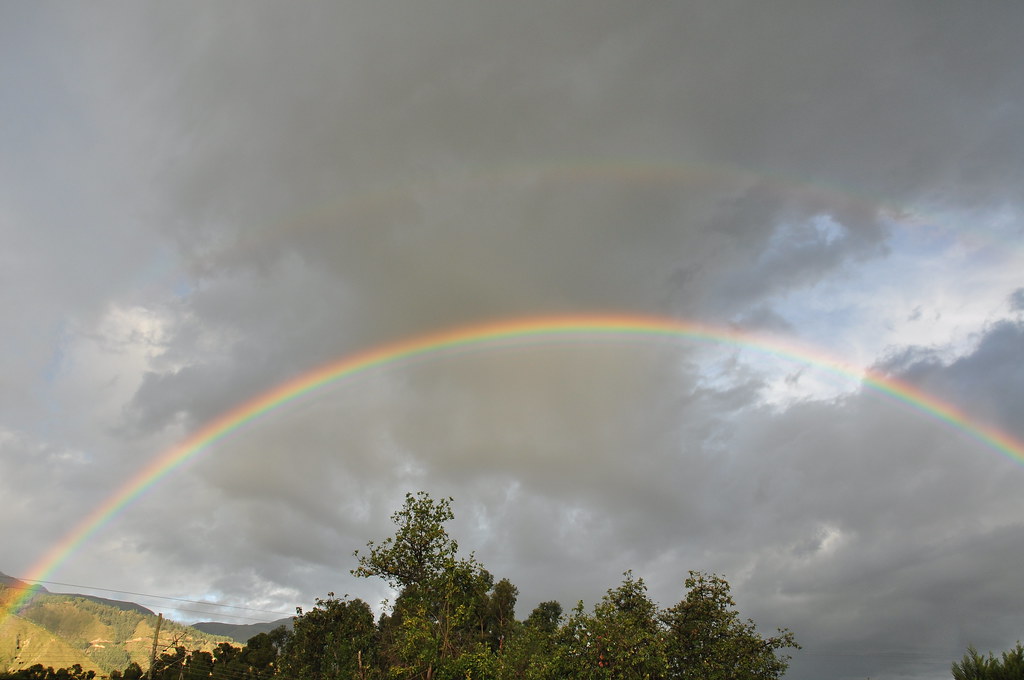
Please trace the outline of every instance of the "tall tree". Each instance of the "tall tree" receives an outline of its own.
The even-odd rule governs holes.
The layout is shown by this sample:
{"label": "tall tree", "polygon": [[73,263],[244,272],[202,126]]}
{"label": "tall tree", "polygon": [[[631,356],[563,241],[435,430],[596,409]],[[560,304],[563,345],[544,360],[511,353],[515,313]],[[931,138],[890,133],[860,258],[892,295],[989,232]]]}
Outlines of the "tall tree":
{"label": "tall tree", "polygon": [[379,543],[368,542],[368,555],[355,551],[359,566],[351,572],[360,577],[380,577],[400,592],[391,615],[382,625],[389,646],[383,652],[392,667],[406,678],[441,678],[453,664],[478,663],[483,647],[480,630],[485,627],[487,595],[493,584],[493,577],[471,556],[467,559],[458,558],[458,543],[448,535],[444,525],[454,517],[451,507],[452,498],[433,499],[425,492],[406,495],[403,507],[391,516],[397,532]]}
{"label": "tall tree", "polygon": [[558,628],[562,618],[563,610],[562,605],[556,601],[546,601],[538,604],[531,612],[525,622],[526,627],[533,627],[546,633],[553,634]]}
{"label": "tall tree", "polygon": [[753,621],[740,619],[727,581],[717,575],[691,571],[685,582],[688,592],[682,601],[662,613],[661,619],[667,629],[668,678],[694,680],[773,680],[782,676],[788,667],[789,655],[776,655],[777,649],[800,648],[791,632],[779,628],[778,635],[766,638],[758,634]]}
{"label": "tall tree", "polygon": [[358,561],[358,567],[352,571],[353,575],[361,577],[381,577],[393,587],[398,589],[424,585],[439,578],[455,559],[458,549],[458,543],[449,537],[444,525],[455,517],[451,508],[452,498],[433,499],[424,491],[416,494],[406,493],[403,507],[390,517],[397,527],[395,535],[387,538],[378,545],[372,541],[368,542],[369,554],[363,555],[357,550],[353,553]]}
{"label": "tall tree", "polygon": [[552,672],[548,677],[568,677],[598,680],[613,679],[659,680],[665,677],[667,665],[664,632],[659,622],[657,605],[647,597],[646,587],[642,579],[634,579],[631,572],[626,572],[624,581],[618,588],[610,589],[589,615],[584,612],[581,601],[558,632]]}
{"label": "tall tree", "polygon": [[358,677],[361,671],[371,663],[375,651],[377,631],[370,606],[361,599],[348,600],[336,597],[331,592],[326,599],[317,599],[315,607],[307,612],[298,609],[292,633],[285,644],[279,662],[283,675],[310,680],[340,680]]}
{"label": "tall tree", "polygon": [[592,627],[600,668],[606,671],[603,677],[644,680],[659,680],[665,676],[667,664],[664,632],[659,623],[657,606],[648,596],[644,579],[634,579],[632,573],[627,571],[623,582],[617,589],[610,589],[600,603],[595,606]]}
{"label": "tall tree", "polygon": [[508,638],[502,648],[498,666],[498,677],[502,680],[542,680],[553,676],[555,672],[556,638],[562,618],[562,605],[556,601],[549,601],[538,604],[523,623],[514,622],[507,636]]}
{"label": "tall tree", "polygon": [[483,624],[484,641],[492,651],[500,651],[515,622],[515,606],[518,594],[518,589],[507,578],[503,578],[495,584],[491,593],[486,599],[486,609]]}

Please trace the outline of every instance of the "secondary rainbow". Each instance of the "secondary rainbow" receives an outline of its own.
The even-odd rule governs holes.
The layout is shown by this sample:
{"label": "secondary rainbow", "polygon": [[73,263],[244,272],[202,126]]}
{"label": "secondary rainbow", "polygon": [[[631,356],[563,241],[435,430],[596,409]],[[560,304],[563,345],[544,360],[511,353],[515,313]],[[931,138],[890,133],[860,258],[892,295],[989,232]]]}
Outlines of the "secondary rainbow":
{"label": "secondary rainbow", "polygon": [[[134,500],[168,474],[215,443],[260,416],[325,385],[377,367],[464,350],[539,343],[557,339],[571,341],[600,339],[629,340],[637,338],[693,341],[736,346],[798,362],[861,383],[906,404],[957,429],[1015,461],[1024,463],[1024,443],[992,426],[977,422],[960,408],[931,396],[914,386],[870,370],[866,370],[794,342],[731,328],[665,317],[602,314],[590,315],[522,318],[459,327],[378,346],[346,356],[283,383],[227,411],[178,444],[161,453],[86,516],[24,576],[29,581],[43,581],[81,545]],[[0,623],[30,600],[34,591],[28,590],[0,612]]]}

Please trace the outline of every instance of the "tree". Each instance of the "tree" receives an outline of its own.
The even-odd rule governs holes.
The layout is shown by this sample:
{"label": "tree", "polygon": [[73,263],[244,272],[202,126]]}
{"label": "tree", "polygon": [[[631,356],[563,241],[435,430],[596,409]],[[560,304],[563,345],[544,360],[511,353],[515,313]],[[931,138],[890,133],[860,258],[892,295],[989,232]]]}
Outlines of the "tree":
{"label": "tree", "polygon": [[495,584],[490,595],[485,597],[486,607],[482,624],[482,630],[484,641],[492,651],[500,651],[515,622],[515,606],[519,590],[506,577]]}
{"label": "tree", "polygon": [[662,613],[661,620],[667,629],[668,678],[702,680],[767,680],[781,677],[788,667],[789,656],[778,656],[775,651],[786,648],[800,649],[792,633],[780,628],[777,636],[763,638],[757,633],[753,621],[741,621],[731,596],[728,582],[716,575],[690,571],[685,583],[688,593],[682,601]]}
{"label": "tree", "polygon": [[333,592],[325,599],[317,598],[315,607],[304,614],[300,607],[294,620],[294,628],[283,649],[279,661],[282,673],[287,676],[312,680],[338,680],[358,677],[360,672],[371,663],[376,646],[377,632],[370,606],[361,599],[348,600],[335,597]]}
{"label": "tree", "polygon": [[554,637],[553,654],[549,664],[541,665],[538,675],[543,678],[574,678],[582,680],[592,680],[602,677],[595,648],[595,641],[592,630],[593,626],[593,618],[584,610],[584,603],[580,599]]}
{"label": "tree", "polygon": [[359,566],[351,572],[360,577],[378,576],[400,591],[391,616],[381,622],[382,635],[386,640],[386,647],[382,652],[392,670],[407,678],[423,677],[429,680],[468,666],[482,668],[480,661],[487,630],[488,594],[494,583],[493,577],[471,556],[467,559],[458,559],[458,543],[447,534],[444,524],[454,518],[451,498],[433,499],[426,492],[406,493],[403,507],[392,515],[397,533],[378,544],[371,541],[367,545],[370,553],[362,555],[355,551]]}
{"label": "tree", "polygon": [[977,649],[971,645],[960,662],[953,662],[951,669],[954,680],[986,680],[991,677],[990,671],[991,665],[994,660],[991,657],[987,658],[978,653]]}
{"label": "tree", "polygon": [[140,680],[144,673],[140,665],[135,662],[130,662],[122,674],[123,680]]}
{"label": "tree", "polygon": [[643,579],[634,579],[632,573],[627,571],[623,582],[617,589],[610,589],[600,603],[595,607],[591,631],[594,635],[599,667],[605,670],[605,677],[616,678],[659,679],[665,676],[667,662],[664,635],[658,620],[658,609],[654,602],[649,599]]}
{"label": "tree", "polygon": [[398,596],[392,614],[386,621],[382,620],[381,630],[387,641],[387,648],[383,652],[392,668],[405,678],[443,678],[452,664],[462,667],[465,660],[455,661],[467,654],[478,660],[483,651],[489,652],[483,641],[486,625],[488,593],[493,584],[493,577],[472,558],[461,560],[451,556],[435,575],[421,583],[406,586]]}
{"label": "tree", "polygon": [[664,632],[659,622],[657,605],[647,596],[646,586],[642,579],[634,579],[632,573],[627,571],[623,582],[618,588],[610,589],[595,607],[592,615],[586,614],[580,602],[558,633],[553,674],[557,677],[612,679],[660,680],[665,677],[666,659]]}
{"label": "tree", "polygon": [[533,627],[546,633],[552,634],[557,630],[562,618],[563,610],[562,605],[556,601],[546,601],[538,604],[526,619],[525,624],[528,627]]}
{"label": "tree", "polygon": [[187,653],[185,648],[181,646],[176,646],[173,653],[169,652],[162,653],[155,660],[152,671],[152,677],[157,680],[177,680],[186,663]]}
{"label": "tree", "polygon": [[275,675],[278,657],[291,635],[283,625],[267,633],[260,633],[250,638],[241,652],[241,661],[245,664],[247,676],[256,680],[262,680]]}
{"label": "tree", "polygon": [[368,542],[369,555],[361,555],[357,549],[354,554],[358,561],[358,567],[351,572],[354,576],[365,577],[379,576],[395,588],[405,588],[425,585],[429,582],[435,581],[447,570],[457,554],[459,544],[448,536],[444,524],[455,517],[451,509],[452,498],[443,498],[435,501],[425,491],[414,494],[407,492],[403,508],[395,512],[391,518],[398,528],[394,537],[387,538],[378,546],[372,541]]}
{"label": "tree", "polygon": [[222,642],[213,650],[214,662],[211,680],[240,680],[249,678],[249,668],[242,656],[244,650],[226,642]]}
{"label": "tree", "polygon": [[513,622],[501,651],[497,676],[503,680],[539,680],[553,676],[554,668],[556,637],[562,617],[562,606],[556,601],[549,601],[538,604],[523,623]]}
{"label": "tree", "polygon": [[1019,641],[1014,648],[1003,653],[1001,657],[997,659],[991,652],[988,657],[981,655],[973,646],[969,646],[967,651],[961,661],[952,663],[951,671],[954,680],[1024,680],[1024,649]]}
{"label": "tree", "polygon": [[[203,650],[193,650],[189,655],[185,663],[184,669],[182,673],[184,680],[204,680],[210,677],[213,672],[214,658],[211,653]],[[126,670],[126,680],[128,679]]]}
{"label": "tree", "polygon": [[[777,636],[765,638],[758,634],[752,621],[740,619],[724,578],[690,571],[685,599],[662,612],[648,596],[645,583],[627,571],[621,586],[609,590],[590,615],[580,603],[566,618],[558,601],[540,603],[523,623],[515,621],[514,608],[519,591],[506,578],[498,581],[472,556],[460,559],[457,542],[448,535],[444,525],[454,517],[451,498],[435,500],[424,492],[406,494],[403,507],[392,515],[396,533],[378,544],[370,541],[366,555],[355,552],[358,563],[354,576],[379,576],[399,592],[392,609],[382,614],[373,639],[373,673],[396,680],[521,680],[589,679],[596,680],[775,680],[787,670],[789,657],[776,655],[778,649],[799,648],[790,632],[780,629]],[[328,645],[320,619],[310,618],[309,643],[292,638],[280,662],[285,675],[314,680],[355,677],[350,661],[353,648],[336,639]],[[360,616],[360,630],[366,630],[369,613]],[[329,660],[341,649],[348,649],[343,659]],[[294,635],[303,635],[299,617]],[[358,677],[365,678],[362,665]]]}
{"label": "tree", "polygon": [[0,680],[93,680],[96,674],[93,670],[84,670],[81,665],[76,663],[72,667],[55,669],[51,667],[44,667],[40,664],[35,664],[27,668],[15,671],[0,672]]}

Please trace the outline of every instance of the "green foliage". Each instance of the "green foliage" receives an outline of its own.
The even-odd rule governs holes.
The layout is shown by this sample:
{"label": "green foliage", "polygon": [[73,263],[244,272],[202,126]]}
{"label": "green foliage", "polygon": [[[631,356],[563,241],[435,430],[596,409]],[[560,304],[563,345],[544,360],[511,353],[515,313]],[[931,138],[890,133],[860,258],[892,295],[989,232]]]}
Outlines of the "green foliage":
{"label": "green foliage", "polygon": [[[133,605],[114,606],[115,604],[72,595],[40,593],[19,613],[19,617],[43,629],[63,646],[54,647],[41,657],[37,656],[31,660],[48,664],[48,657],[58,659],[66,663],[75,660],[85,667],[108,673],[123,669],[132,660],[148,667],[151,640],[155,626],[156,616],[133,609]],[[227,638],[210,635],[165,619],[161,632],[188,648],[212,650]],[[64,645],[80,652],[80,656],[69,656],[69,650]]]}
{"label": "green foliage", "polygon": [[477,603],[477,613],[479,625],[479,635],[482,642],[487,645],[490,651],[495,653],[501,651],[515,623],[515,606],[518,595],[518,590],[508,579],[504,578],[492,586],[490,594],[485,593],[480,596]]}
{"label": "green foliage", "polygon": [[[663,611],[649,598],[645,582],[627,571],[621,584],[609,590],[589,613],[581,601],[566,617],[558,601],[540,602],[523,622],[514,617],[519,590],[507,579],[496,580],[473,556],[459,558],[457,545],[444,528],[454,516],[449,498],[436,501],[423,492],[406,495],[403,507],[392,515],[396,533],[379,543],[369,542],[367,554],[354,553],[359,563],[352,573],[362,577],[378,576],[399,591],[393,605],[376,623],[365,601],[329,594],[308,611],[298,610],[291,633],[282,627],[252,637],[244,647],[210,639],[167,621],[165,630],[173,631],[177,646],[160,654],[152,669],[154,680],[320,680],[697,680],[775,680],[787,670],[789,656],[777,656],[778,649],[798,648],[791,633],[781,629],[775,637],[761,638],[751,621],[740,619],[724,578],[690,571],[684,600]],[[65,617],[67,604],[39,600],[33,613],[38,620],[79,631],[103,629],[106,638],[145,640],[154,633],[146,617],[133,611],[115,611],[90,601]],[[962,663],[953,665],[955,680],[1021,680],[1024,651],[1019,646],[999,659],[981,657],[972,647]],[[110,680],[140,680],[145,674],[120,645],[92,648],[93,659],[125,670],[111,672]],[[10,680],[94,680],[70,670],[55,671],[37,666]],[[994,669],[1011,669],[1000,676]]]}
{"label": "green foliage", "polygon": [[[182,671],[184,676],[183,680],[201,680],[213,676],[213,665],[214,661],[212,653],[201,650],[195,650],[185,659]],[[174,667],[168,669],[172,674],[175,670]],[[170,680],[170,678],[165,678],[162,680]]]}
{"label": "green foliage", "polygon": [[392,515],[397,533],[378,544],[368,542],[369,554],[355,553],[359,566],[351,573],[363,577],[378,576],[400,591],[392,610],[379,619],[374,674],[395,680],[467,678],[546,680],[555,678],[665,680],[697,678],[716,680],[773,680],[786,672],[789,656],[776,656],[776,650],[797,646],[790,632],[781,629],[776,637],[761,638],[752,622],[739,619],[726,580],[690,571],[687,597],[673,608],[661,612],[647,594],[645,582],[626,571],[624,580],[587,614],[581,602],[564,620],[559,602],[542,602],[523,623],[515,620],[514,609],[519,590],[505,578],[497,582],[474,558],[459,559],[457,545],[443,526],[454,517],[450,498],[437,501],[422,492],[406,495],[403,508]]}
{"label": "green foliage", "polygon": [[523,623],[513,621],[508,630],[498,658],[498,677],[502,680],[524,679],[529,680],[538,680],[549,677],[554,673],[556,649],[556,636],[562,620],[562,605],[556,601],[547,601],[538,604]]}
{"label": "green foliage", "polygon": [[176,680],[186,667],[189,656],[184,647],[179,646],[172,652],[165,652],[160,654],[157,658],[152,670],[153,676],[156,680]]}
{"label": "green foliage", "polygon": [[503,633],[513,619],[516,588],[507,580],[491,595],[494,579],[471,555],[467,560],[458,558],[458,544],[448,534],[444,525],[454,517],[450,498],[436,501],[424,492],[406,495],[403,508],[391,515],[397,532],[378,544],[368,542],[369,555],[355,553],[360,565],[351,573],[361,577],[378,576],[400,591],[392,615],[381,622],[382,652],[382,670],[393,677],[414,678],[435,678],[458,659],[470,654],[461,662],[482,672],[482,666],[466,659],[475,658],[479,647],[492,651],[501,646]]}
{"label": "green foliage", "polygon": [[[253,637],[245,646],[240,648],[227,642],[220,643],[213,651],[197,650],[187,651],[185,647],[179,645],[172,650],[161,653],[152,669],[153,680],[268,680],[278,673],[277,658],[287,633],[282,626],[269,633],[263,633]],[[137,663],[130,663],[123,673],[115,671],[111,673],[110,680],[136,680],[145,674]]]}
{"label": "green foliage", "polygon": [[91,613],[76,607],[70,602],[46,599],[48,600],[30,608],[23,616],[61,637],[70,644],[77,647],[88,646],[89,633],[96,629],[95,618]]}
{"label": "green foliage", "polygon": [[[372,664],[376,649],[378,635],[370,606],[360,599],[351,600],[338,598],[329,592],[327,599],[317,599],[315,608],[307,612],[297,611],[292,632],[284,642],[280,660],[281,671],[287,676],[312,680],[337,680],[355,677],[366,667]],[[259,642],[274,644],[272,640]]]}
{"label": "green foliage", "polygon": [[438,628],[427,613],[421,601],[413,600],[402,607],[397,613],[392,622],[392,637],[389,642],[387,672],[390,678],[431,678],[435,669],[441,658],[442,641],[440,637]]}
{"label": "green foliage", "polygon": [[555,633],[558,629],[547,630],[533,625],[517,623],[513,627],[510,634],[497,658],[498,662],[497,677],[501,680],[538,680],[551,677],[554,667],[553,661],[556,648]]}
{"label": "green foliage", "polygon": [[279,656],[292,636],[282,625],[267,633],[260,633],[249,639],[242,651],[240,657],[250,677],[260,679],[272,677],[276,673]]}
{"label": "green foliage", "polygon": [[663,613],[661,619],[668,630],[667,643],[669,678],[712,680],[765,680],[781,677],[788,667],[789,656],[777,656],[776,650],[787,648],[800,648],[790,631],[780,629],[777,636],[763,638],[757,633],[753,622],[740,620],[727,582],[718,576],[691,571],[685,582],[688,592],[685,599]]}
{"label": "green foliage", "polygon": [[359,564],[352,574],[362,577],[380,576],[394,588],[406,588],[412,586],[420,586],[439,579],[447,570],[454,560],[458,550],[458,543],[449,537],[443,525],[454,517],[451,507],[452,498],[445,498],[435,501],[426,492],[420,492],[415,495],[407,492],[403,508],[392,514],[392,520],[398,528],[395,536],[387,538],[378,546],[372,541],[368,543],[369,555],[360,555],[358,550],[354,552]]}
{"label": "green foliage", "polygon": [[[492,630],[489,626],[492,600],[489,594],[494,578],[473,560],[458,560],[453,558],[437,578],[427,583],[407,587],[400,593],[391,616],[382,619],[381,626],[385,665],[391,668],[391,674],[403,677],[433,677],[454,658],[478,646],[485,648]],[[511,603],[505,598],[503,606],[508,607]]]}
{"label": "green foliage", "polygon": [[437,680],[496,680],[498,663],[495,654],[483,644],[476,643],[463,648],[455,655],[449,657],[439,665],[433,677]]}
{"label": "green foliage", "polygon": [[111,621],[111,625],[113,633],[113,639],[118,642],[122,642],[131,638],[140,619],[133,612],[123,611],[119,611],[116,617]]}
{"label": "green foliage", "polygon": [[599,660],[598,665],[604,672],[601,677],[618,678],[661,678],[665,676],[667,662],[664,635],[659,623],[657,606],[648,598],[646,587],[642,579],[634,580],[631,572],[626,571],[623,583],[616,589],[609,590],[600,603],[595,606],[591,627]]}
{"label": "green foliage", "polygon": [[580,602],[557,634],[552,673],[559,677],[606,679],[664,679],[667,665],[664,632],[659,622],[657,605],[647,597],[646,587],[642,579],[634,579],[631,572],[626,572],[624,582],[617,589],[610,589],[589,615]]}
{"label": "green foliage", "polygon": [[554,653],[550,663],[541,677],[570,677],[586,680],[601,677],[598,655],[595,648],[596,641],[592,631],[593,625],[592,618],[586,613],[583,602],[579,601],[555,635],[553,649]]}
{"label": "green foliage", "polygon": [[107,645],[100,648],[95,648],[90,651],[90,655],[97,665],[102,668],[111,669],[123,669],[131,660],[129,655],[122,646],[114,645]]}
{"label": "green foliage", "polygon": [[990,653],[988,657],[982,656],[973,646],[969,646],[967,652],[961,660],[953,663],[951,669],[954,680],[1024,680],[1024,648],[1018,640],[1015,647],[1005,652],[998,658]]}
{"label": "green foliage", "polygon": [[524,624],[529,628],[532,627],[545,633],[552,634],[557,630],[562,618],[563,610],[561,604],[556,601],[547,601],[539,603],[528,617]]}

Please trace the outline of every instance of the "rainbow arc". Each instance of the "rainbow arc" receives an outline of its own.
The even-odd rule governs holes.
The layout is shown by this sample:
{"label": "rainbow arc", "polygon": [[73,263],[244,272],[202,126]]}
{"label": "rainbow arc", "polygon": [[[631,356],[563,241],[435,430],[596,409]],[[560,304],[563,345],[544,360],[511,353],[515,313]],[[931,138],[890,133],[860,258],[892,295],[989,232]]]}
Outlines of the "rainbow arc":
{"label": "rainbow arc", "polygon": [[[776,356],[860,383],[873,390],[882,393],[956,429],[1016,462],[1024,462],[1024,442],[993,426],[979,422],[967,412],[908,383],[868,369],[864,369],[793,342],[727,327],[665,317],[603,314],[524,318],[464,326],[393,342],[351,354],[293,378],[225,412],[176,445],[160,453],[87,515],[37,562],[24,577],[31,582],[44,581],[84,543],[133,501],[183,464],[210,449],[212,445],[260,417],[326,385],[371,370],[423,358],[446,355],[472,349],[561,341],[581,341],[602,338],[622,340],[659,339],[717,344],[749,349],[765,354]],[[27,603],[34,592],[29,590],[0,607],[0,623]]]}

